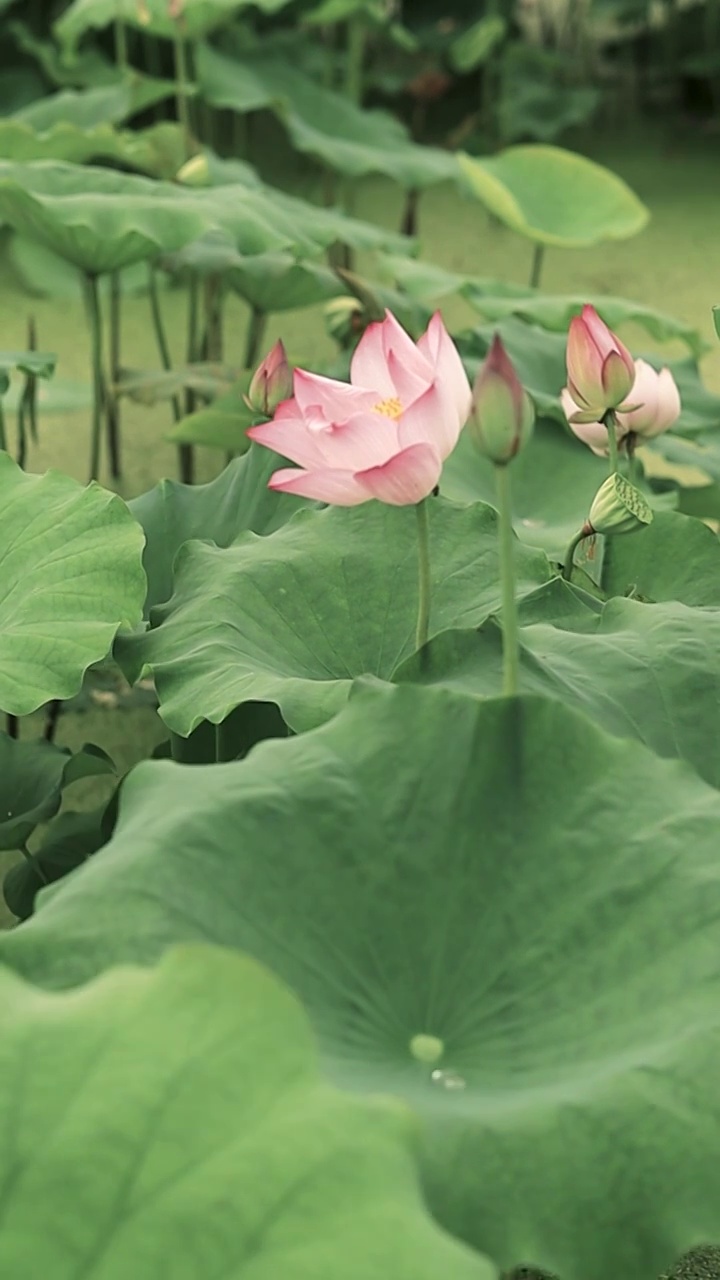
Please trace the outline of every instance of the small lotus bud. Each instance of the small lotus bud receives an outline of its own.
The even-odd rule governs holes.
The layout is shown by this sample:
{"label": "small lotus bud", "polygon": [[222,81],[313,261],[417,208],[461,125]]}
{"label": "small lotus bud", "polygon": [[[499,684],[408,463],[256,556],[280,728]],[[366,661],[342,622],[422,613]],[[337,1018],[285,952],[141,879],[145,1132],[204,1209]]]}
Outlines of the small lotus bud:
{"label": "small lotus bud", "polygon": [[578,409],[573,416],[573,422],[599,422],[607,411],[621,406],[629,397],[635,378],[635,365],[632,357],[625,346],[605,324],[591,305],[587,304],[583,307],[581,315],[573,317],[569,327],[567,349],[568,390]]}
{"label": "small lotus bud", "polygon": [[467,428],[477,449],[499,466],[511,461],[528,441],[533,429],[535,413],[532,401],[520,382],[498,334],[496,334],[484,363],[475,380],[471,415]]}
{"label": "small lotus bud", "polygon": [[619,473],[613,473],[601,486],[594,498],[584,532],[588,536],[595,534],[614,535],[634,532],[651,523],[653,519],[653,513],[642,493],[632,483]]}
{"label": "small lotus bud", "polygon": [[278,340],[254,374],[248,391],[247,402],[256,413],[271,417],[281,402],[290,398],[293,392],[293,377],[282,340]]}
{"label": "small lotus bud", "polygon": [[202,153],[194,156],[183,165],[176,175],[177,180],[186,185],[199,187],[209,185],[210,181],[209,166],[206,155]]}

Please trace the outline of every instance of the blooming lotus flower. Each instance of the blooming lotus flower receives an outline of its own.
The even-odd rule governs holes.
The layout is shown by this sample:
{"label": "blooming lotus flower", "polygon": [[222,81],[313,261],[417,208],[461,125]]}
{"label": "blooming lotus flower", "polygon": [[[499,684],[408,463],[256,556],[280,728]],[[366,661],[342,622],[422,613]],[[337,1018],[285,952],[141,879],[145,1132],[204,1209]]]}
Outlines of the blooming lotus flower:
{"label": "blooming lotus flower", "polygon": [[278,340],[253,375],[248,391],[247,402],[253,410],[266,416],[271,416],[281,403],[291,396],[293,387],[293,378],[283,342]]}
{"label": "blooming lotus flower", "polygon": [[[640,358],[635,361],[635,379],[627,400],[633,408],[616,411],[616,432],[619,445],[630,433],[642,439],[649,439],[665,431],[676,421],[681,409],[680,395],[672,373],[666,368],[657,371],[645,361]],[[600,422],[577,421],[578,406],[566,387],[561,394],[562,405],[573,432],[599,456],[608,456],[608,437],[606,427]]]}
{"label": "blooming lotus flower", "polygon": [[388,312],[384,321],[369,326],[353,354],[350,384],[295,369],[293,398],[280,405],[272,422],[250,428],[248,434],[252,439],[279,452],[299,466],[276,471],[269,481],[269,488],[339,505],[353,506],[375,498],[395,506],[416,503],[429,495],[438,483],[444,459],[451,453],[470,412],[471,390],[460,358],[438,312],[416,345],[392,315]]}
{"label": "blooming lotus flower", "polygon": [[496,333],[486,358],[476,378],[473,390],[472,414],[468,428],[474,443],[480,452],[498,465],[504,465],[513,459],[531,436],[535,414],[532,401],[520,382],[500,337]]}
{"label": "blooming lotus flower", "polygon": [[631,354],[600,318],[593,307],[586,304],[580,316],[576,316],[570,321],[566,354],[569,392],[578,409],[574,419],[579,422],[594,422],[601,419],[608,410],[616,409],[628,399],[635,375],[634,363]]}

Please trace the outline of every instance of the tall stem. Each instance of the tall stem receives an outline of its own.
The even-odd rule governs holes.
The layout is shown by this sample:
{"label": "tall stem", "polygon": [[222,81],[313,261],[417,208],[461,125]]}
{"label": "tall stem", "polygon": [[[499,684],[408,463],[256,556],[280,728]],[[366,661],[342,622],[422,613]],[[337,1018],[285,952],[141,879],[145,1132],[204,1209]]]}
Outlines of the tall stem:
{"label": "tall stem", "polygon": [[113,271],[110,278],[109,319],[109,384],[106,397],[106,426],[111,478],[117,479],[121,476],[120,439],[120,407],[117,389],[120,375],[121,319],[121,279],[119,271]]}
{"label": "tall stem", "polygon": [[2,402],[2,398],[0,395],[0,450],[7,450],[7,441],[6,434],[4,410]]}
{"label": "tall stem", "polygon": [[85,277],[88,320],[91,340],[91,362],[93,381],[93,399],[90,464],[90,480],[97,480],[99,475],[101,436],[104,399],[102,320],[99,296],[98,279],[96,275],[89,273]]}
{"label": "tall stem", "polygon": [[619,470],[618,442],[617,441],[617,422],[616,415],[614,410],[608,410],[603,418],[603,422],[606,427],[608,435],[609,461],[609,474],[611,475]]}
{"label": "tall stem", "polygon": [[496,465],[495,471],[499,521],[499,540],[503,644],[503,693],[507,696],[514,696],[518,693],[519,649],[518,622],[515,589],[514,556],[514,534],[512,522],[510,470],[508,465]]}
{"label": "tall stem", "polygon": [[572,576],[574,565],[574,558],[575,552],[578,546],[588,535],[586,530],[582,529],[572,540],[568,547],[564,561],[562,572],[563,579],[569,582],[572,580]]}
{"label": "tall stem", "polygon": [[[161,309],[156,270],[153,263],[149,263],[149,286],[148,293],[153,327],[158,351],[163,369],[167,372],[172,371],[172,360]],[[192,484],[194,473],[194,460],[191,446],[180,444],[178,448],[178,462],[181,481]],[[172,395],[171,402],[173,419],[176,424],[182,419],[183,414],[179,395]]]}
{"label": "tall stem", "polygon": [[418,548],[418,608],[416,634],[416,649],[421,649],[428,639],[429,631],[431,596],[431,583],[428,504],[428,499],[426,498],[416,504]]}
{"label": "tall stem", "polygon": [[538,288],[541,282],[542,270],[544,261],[545,247],[541,244],[536,244],[533,251],[533,255],[530,280],[530,288]]}
{"label": "tall stem", "polygon": [[119,16],[115,19],[114,28],[115,54],[115,59],[117,67],[123,72],[127,72],[129,64],[127,35],[127,31],[124,23]]}
{"label": "tall stem", "polygon": [[259,353],[263,338],[267,320],[267,313],[253,305],[248,328],[245,353],[244,366],[245,370],[254,370],[258,362]]}
{"label": "tall stem", "polygon": [[186,158],[190,158],[192,147],[192,133],[188,97],[189,80],[186,43],[180,31],[177,27],[174,39],[174,55],[176,90],[176,103],[179,122],[182,127]]}
{"label": "tall stem", "polygon": [[365,51],[367,35],[367,27],[362,15],[348,21],[347,36],[347,47],[345,85],[346,96],[356,105],[362,105],[364,93],[363,74]]}

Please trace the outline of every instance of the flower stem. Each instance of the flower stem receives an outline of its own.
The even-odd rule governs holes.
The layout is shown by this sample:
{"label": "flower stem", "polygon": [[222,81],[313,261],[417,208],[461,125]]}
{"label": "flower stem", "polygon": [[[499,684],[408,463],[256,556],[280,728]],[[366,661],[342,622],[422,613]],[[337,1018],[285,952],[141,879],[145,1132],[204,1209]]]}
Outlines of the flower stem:
{"label": "flower stem", "polygon": [[85,277],[86,288],[87,311],[91,337],[93,384],[93,406],[90,465],[90,480],[97,480],[99,473],[102,422],[103,408],[105,401],[103,358],[102,321],[97,277],[89,272]]}
{"label": "flower stem", "polygon": [[416,504],[418,547],[419,593],[416,638],[416,649],[421,649],[428,639],[429,631],[431,587],[429,536],[428,502],[426,498]]}
{"label": "flower stem", "polygon": [[578,546],[589,534],[582,528],[579,533],[573,538],[567,550],[563,566],[562,575],[563,579],[567,581],[571,581],[574,564],[574,555]]}
{"label": "flower stem", "polygon": [[182,33],[177,28],[173,42],[176,90],[176,108],[179,122],[182,130],[186,160],[192,155],[192,132],[188,98],[189,80],[186,43]]}
{"label": "flower stem", "polygon": [[619,469],[618,445],[617,436],[617,422],[616,415],[614,410],[608,410],[603,417],[603,422],[606,427],[608,434],[609,460],[609,471],[610,475],[616,473]]}
{"label": "flower stem", "polygon": [[519,647],[517,609],[515,591],[514,556],[514,534],[512,522],[511,495],[509,467],[505,465],[495,465],[496,488],[498,499],[500,568],[501,588],[503,645],[503,692],[505,696],[514,696],[518,693]]}

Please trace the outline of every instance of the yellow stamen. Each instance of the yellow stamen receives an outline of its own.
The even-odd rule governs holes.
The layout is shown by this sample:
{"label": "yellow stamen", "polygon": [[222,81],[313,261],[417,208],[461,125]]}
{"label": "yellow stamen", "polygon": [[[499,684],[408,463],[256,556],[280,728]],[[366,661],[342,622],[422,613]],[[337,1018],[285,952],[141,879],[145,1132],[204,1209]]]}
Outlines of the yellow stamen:
{"label": "yellow stamen", "polygon": [[375,412],[394,420],[398,420],[402,416],[403,408],[401,402],[397,397],[391,397],[378,403],[373,407]]}

